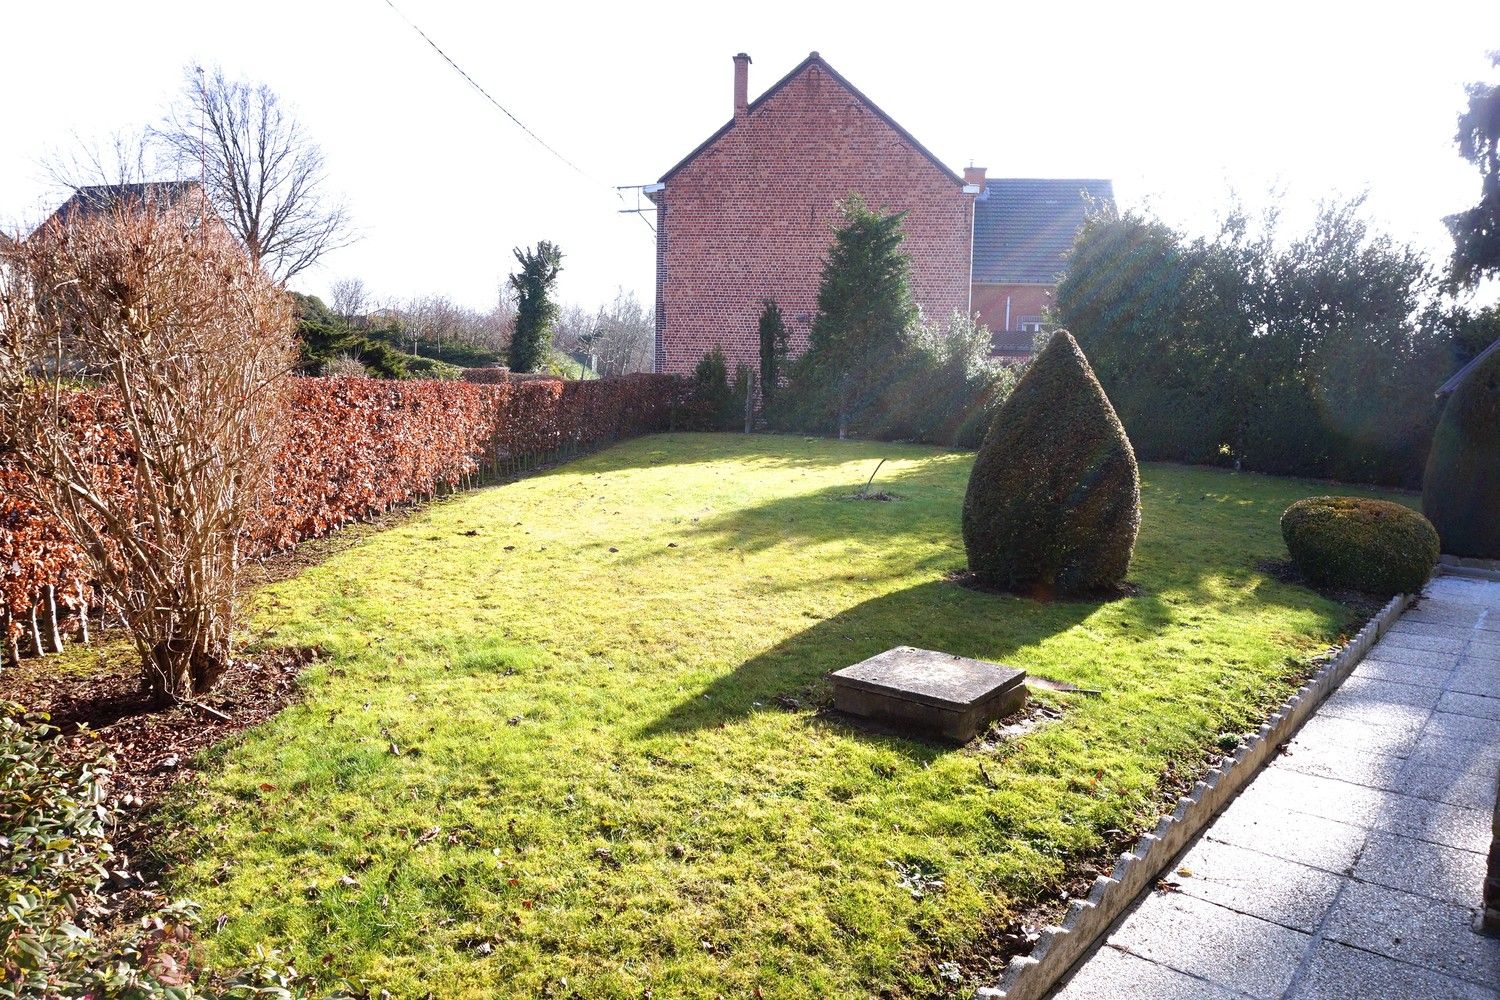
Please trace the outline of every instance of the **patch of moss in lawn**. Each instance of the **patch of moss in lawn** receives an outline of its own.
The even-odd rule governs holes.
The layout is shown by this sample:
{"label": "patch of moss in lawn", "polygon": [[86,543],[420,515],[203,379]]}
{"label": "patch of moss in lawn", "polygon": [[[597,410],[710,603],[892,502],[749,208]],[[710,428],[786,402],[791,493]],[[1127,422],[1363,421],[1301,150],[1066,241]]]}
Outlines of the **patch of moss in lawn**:
{"label": "patch of moss in lawn", "polygon": [[[759,436],[670,435],[638,440],[530,479],[448,500],[258,594],[255,628],[274,643],[319,645],[331,654],[308,675],[307,698],[234,744],[181,809],[196,837],[178,844],[175,889],[201,900],[207,920],[226,919],[205,957],[229,966],[263,943],[290,948],[303,968],[366,978],[397,996],[674,996],[861,997],[932,990],[930,956],[959,951],[991,925],[1060,886],[1067,860],[1102,848],[1107,830],[1141,828],[1155,816],[1164,774],[1197,767],[1223,734],[1249,730],[1287,691],[1300,663],[1348,625],[1346,608],[1255,569],[1283,552],[1276,519],[1289,502],[1318,490],[1289,480],[1165,466],[1143,467],[1143,526],[1130,576],[1140,594],[1119,601],[1040,603],[970,591],[944,581],[964,560],[958,518],[971,456],[932,448]],[[989,658],[1104,693],[1100,698],[1049,695],[1064,719],[990,751],[949,750],[855,730],[817,712],[827,672],[900,643]],[[903,498],[891,504],[840,503],[883,457],[880,484]]]}

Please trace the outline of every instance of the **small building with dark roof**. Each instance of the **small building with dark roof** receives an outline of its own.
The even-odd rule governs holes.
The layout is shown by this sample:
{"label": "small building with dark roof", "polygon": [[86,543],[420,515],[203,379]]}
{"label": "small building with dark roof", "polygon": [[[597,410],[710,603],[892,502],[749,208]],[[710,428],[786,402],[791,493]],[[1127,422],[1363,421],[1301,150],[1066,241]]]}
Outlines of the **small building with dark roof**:
{"label": "small building with dark roof", "polygon": [[38,229],[54,224],[66,225],[108,213],[122,207],[137,207],[149,205],[161,207],[174,207],[200,197],[201,185],[197,180],[178,180],[86,186],[76,188],[73,193]]}
{"label": "small building with dark roof", "polygon": [[1066,258],[1089,211],[1097,207],[1115,204],[1111,181],[1099,179],[985,179],[981,170],[976,177],[970,176],[983,188],[975,200],[973,256],[972,309],[993,332],[996,355],[1021,359],[1032,354],[1034,336],[1039,331],[1057,285],[1066,268]]}
{"label": "small building with dark roof", "polygon": [[759,367],[758,319],[765,299],[775,299],[788,326],[793,355],[806,348],[822,269],[842,200],[857,193],[874,209],[903,212],[913,295],[927,319],[945,323],[954,312],[977,314],[995,333],[998,357],[1025,358],[1091,198],[1113,202],[1111,184],[1101,180],[989,180],[981,167],[956,173],[814,52],[754,101],[748,100],[749,55],[734,56],[733,117],[644,191],[657,208],[656,371],[685,374],[717,346],[730,366]]}
{"label": "small building with dark roof", "polygon": [[1438,398],[1444,399],[1456,392],[1490,355],[1500,350],[1500,339],[1497,339],[1481,351],[1438,388],[1435,394]]}

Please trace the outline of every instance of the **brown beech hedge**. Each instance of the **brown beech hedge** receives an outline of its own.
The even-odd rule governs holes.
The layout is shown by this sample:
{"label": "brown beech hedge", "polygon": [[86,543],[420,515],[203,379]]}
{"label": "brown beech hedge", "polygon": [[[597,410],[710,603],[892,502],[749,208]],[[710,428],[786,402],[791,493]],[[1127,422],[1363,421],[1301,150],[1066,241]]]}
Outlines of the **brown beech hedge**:
{"label": "brown beech hedge", "polygon": [[[584,381],[499,379],[483,384],[470,381],[389,381],[360,378],[297,378],[292,391],[290,430],[278,451],[274,490],[252,522],[245,550],[254,555],[280,550],[403,504],[432,497],[439,489],[463,486],[481,476],[515,471],[549,459],[565,457],[629,437],[668,430],[678,418],[691,425],[694,405],[685,382],[673,376],[636,374],[622,377]],[[57,602],[75,611],[89,601],[90,582],[80,577],[78,557],[59,526],[27,503],[24,482],[0,454],[0,616],[11,645],[28,630],[43,589],[54,586]],[[128,490],[131,457],[113,417],[112,402],[104,392],[81,392],[75,395],[75,411],[98,462],[119,467],[118,489]]]}

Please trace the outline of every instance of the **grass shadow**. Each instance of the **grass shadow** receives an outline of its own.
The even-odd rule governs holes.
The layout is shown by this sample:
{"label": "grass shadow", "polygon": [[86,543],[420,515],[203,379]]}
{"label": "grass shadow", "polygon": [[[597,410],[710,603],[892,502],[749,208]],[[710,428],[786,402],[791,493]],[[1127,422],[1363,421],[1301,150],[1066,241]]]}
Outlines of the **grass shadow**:
{"label": "grass shadow", "polygon": [[[901,644],[929,648],[1027,669],[1031,665],[1021,651],[1084,621],[1106,601],[1037,602],[1017,597],[975,593],[940,579],[871,599],[815,624],[745,662],[684,699],[639,731],[641,739],[713,728],[760,711],[781,711],[789,698],[798,704],[827,701],[826,674]],[[1160,622],[1163,611],[1150,599],[1142,596],[1139,611],[1141,623]]]}
{"label": "grass shadow", "polygon": [[630,439],[589,456],[590,473],[646,468],[657,469],[734,461],[740,469],[765,470],[825,469],[851,463],[869,463],[858,483],[851,481],[851,490],[861,484],[881,459],[900,460],[909,459],[932,463],[934,459],[966,463],[972,460],[973,451],[940,449],[934,446],[859,440],[841,440],[788,434],[742,433],[670,432]]}
{"label": "grass shadow", "polygon": [[[865,480],[821,486],[760,501],[751,500],[721,512],[708,514],[682,525],[674,545],[694,553],[712,553],[714,558],[767,553],[779,548],[800,554],[823,545],[844,550],[842,562],[834,555],[826,566],[825,582],[842,578],[866,580],[961,569],[966,561],[960,539],[954,529],[953,513],[962,505],[962,484],[947,466],[927,462],[884,474],[877,483],[900,497],[884,504],[853,499]],[[818,582],[808,577],[786,581],[784,589],[805,589]],[[644,564],[655,556],[649,552],[620,558],[622,564]],[[851,561],[848,546],[858,547],[859,572],[840,568]],[[783,589],[781,585],[770,583],[768,590]],[[872,556],[878,571],[870,573]]]}
{"label": "grass shadow", "polygon": [[[685,533],[684,544],[755,553],[827,549],[826,582],[875,582],[915,576],[946,576],[877,596],[812,624],[694,691],[638,731],[641,738],[693,732],[778,708],[777,697],[827,701],[827,673],[902,644],[1002,662],[1045,676],[1049,669],[1085,687],[1104,682],[1152,684],[1148,672],[1171,671],[1171,656],[1233,656],[1223,635],[1223,653],[1200,648],[1199,633],[1217,616],[1288,611],[1308,614],[1331,636],[1349,616],[1350,605],[1265,575],[1258,557],[1281,549],[1276,519],[1286,503],[1286,484],[1267,477],[1227,477],[1225,473],[1149,476],[1143,494],[1146,522],[1124,592],[1081,599],[1041,600],[960,586],[966,558],[953,522],[965,484],[949,469],[918,466],[894,469],[880,481],[904,499],[886,504],[849,502],[859,484],[840,485],[741,506],[698,522]],[[836,556],[852,544],[861,547],[858,570],[840,565]],[[1101,612],[1099,619],[1077,634],[1038,649]],[[802,578],[792,592],[817,583]]]}

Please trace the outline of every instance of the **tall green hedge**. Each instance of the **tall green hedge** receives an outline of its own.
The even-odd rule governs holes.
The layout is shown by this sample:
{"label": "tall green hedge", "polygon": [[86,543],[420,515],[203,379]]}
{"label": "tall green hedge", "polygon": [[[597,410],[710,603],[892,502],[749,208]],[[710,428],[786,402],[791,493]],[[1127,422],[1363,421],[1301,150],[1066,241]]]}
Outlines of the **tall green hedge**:
{"label": "tall green hedge", "polygon": [[1439,532],[1443,551],[1454,556],[1500,559],[1500,350],[1481,362],[1449,399],[1435,432],[1424,478],[1423,511]]}
{"label": "tall green hedge", "polygon": [[1056,334],[998,411],[976,457],[963,509],[963,532],[970,570],[985,582],[1012,590],[1044,596],[1088,593],[1118,587],[1125,579],[1140,521],[1139,477],[1133,449],[1113,408],[1077,344],[1067,332]]}
{"label": "tall green hedge", "polygon": [[1464,360],[1471,338],[1500,336],[1500,311],[1442,306],[1432,297],[1435,277],[1421,253],[1369,228],[1357,201],[1326,205],[1309,231],[1284,239],[1233,211],[1214,237],[1191,237],[1144,212],[1099,212],[1083,226],[1056,295],[1056,319],[1077,337],[1116,408],[1141,459],[1228,465],[1275,474],[1419,487],[1437,412],[1431,392]]}
{"label": "tall green hedge", "polygon": [[[846,432],[856,436],[882,440],[914,441],[974,448],[981,442],[996,410],[1009,394],[1017,379],[1016,368],[993,361],[990,356],[991,332],[971,316],[955,311],[944,324],[928,321],[910,326],[903,332],[897,350],[884,356],[880,372],[846,411]],[[777,430],[829,434],[837,432],[838,387],[819,370],[821,359],[809,351],[790,366],[790,378],[778,394],[769,422]]]}

